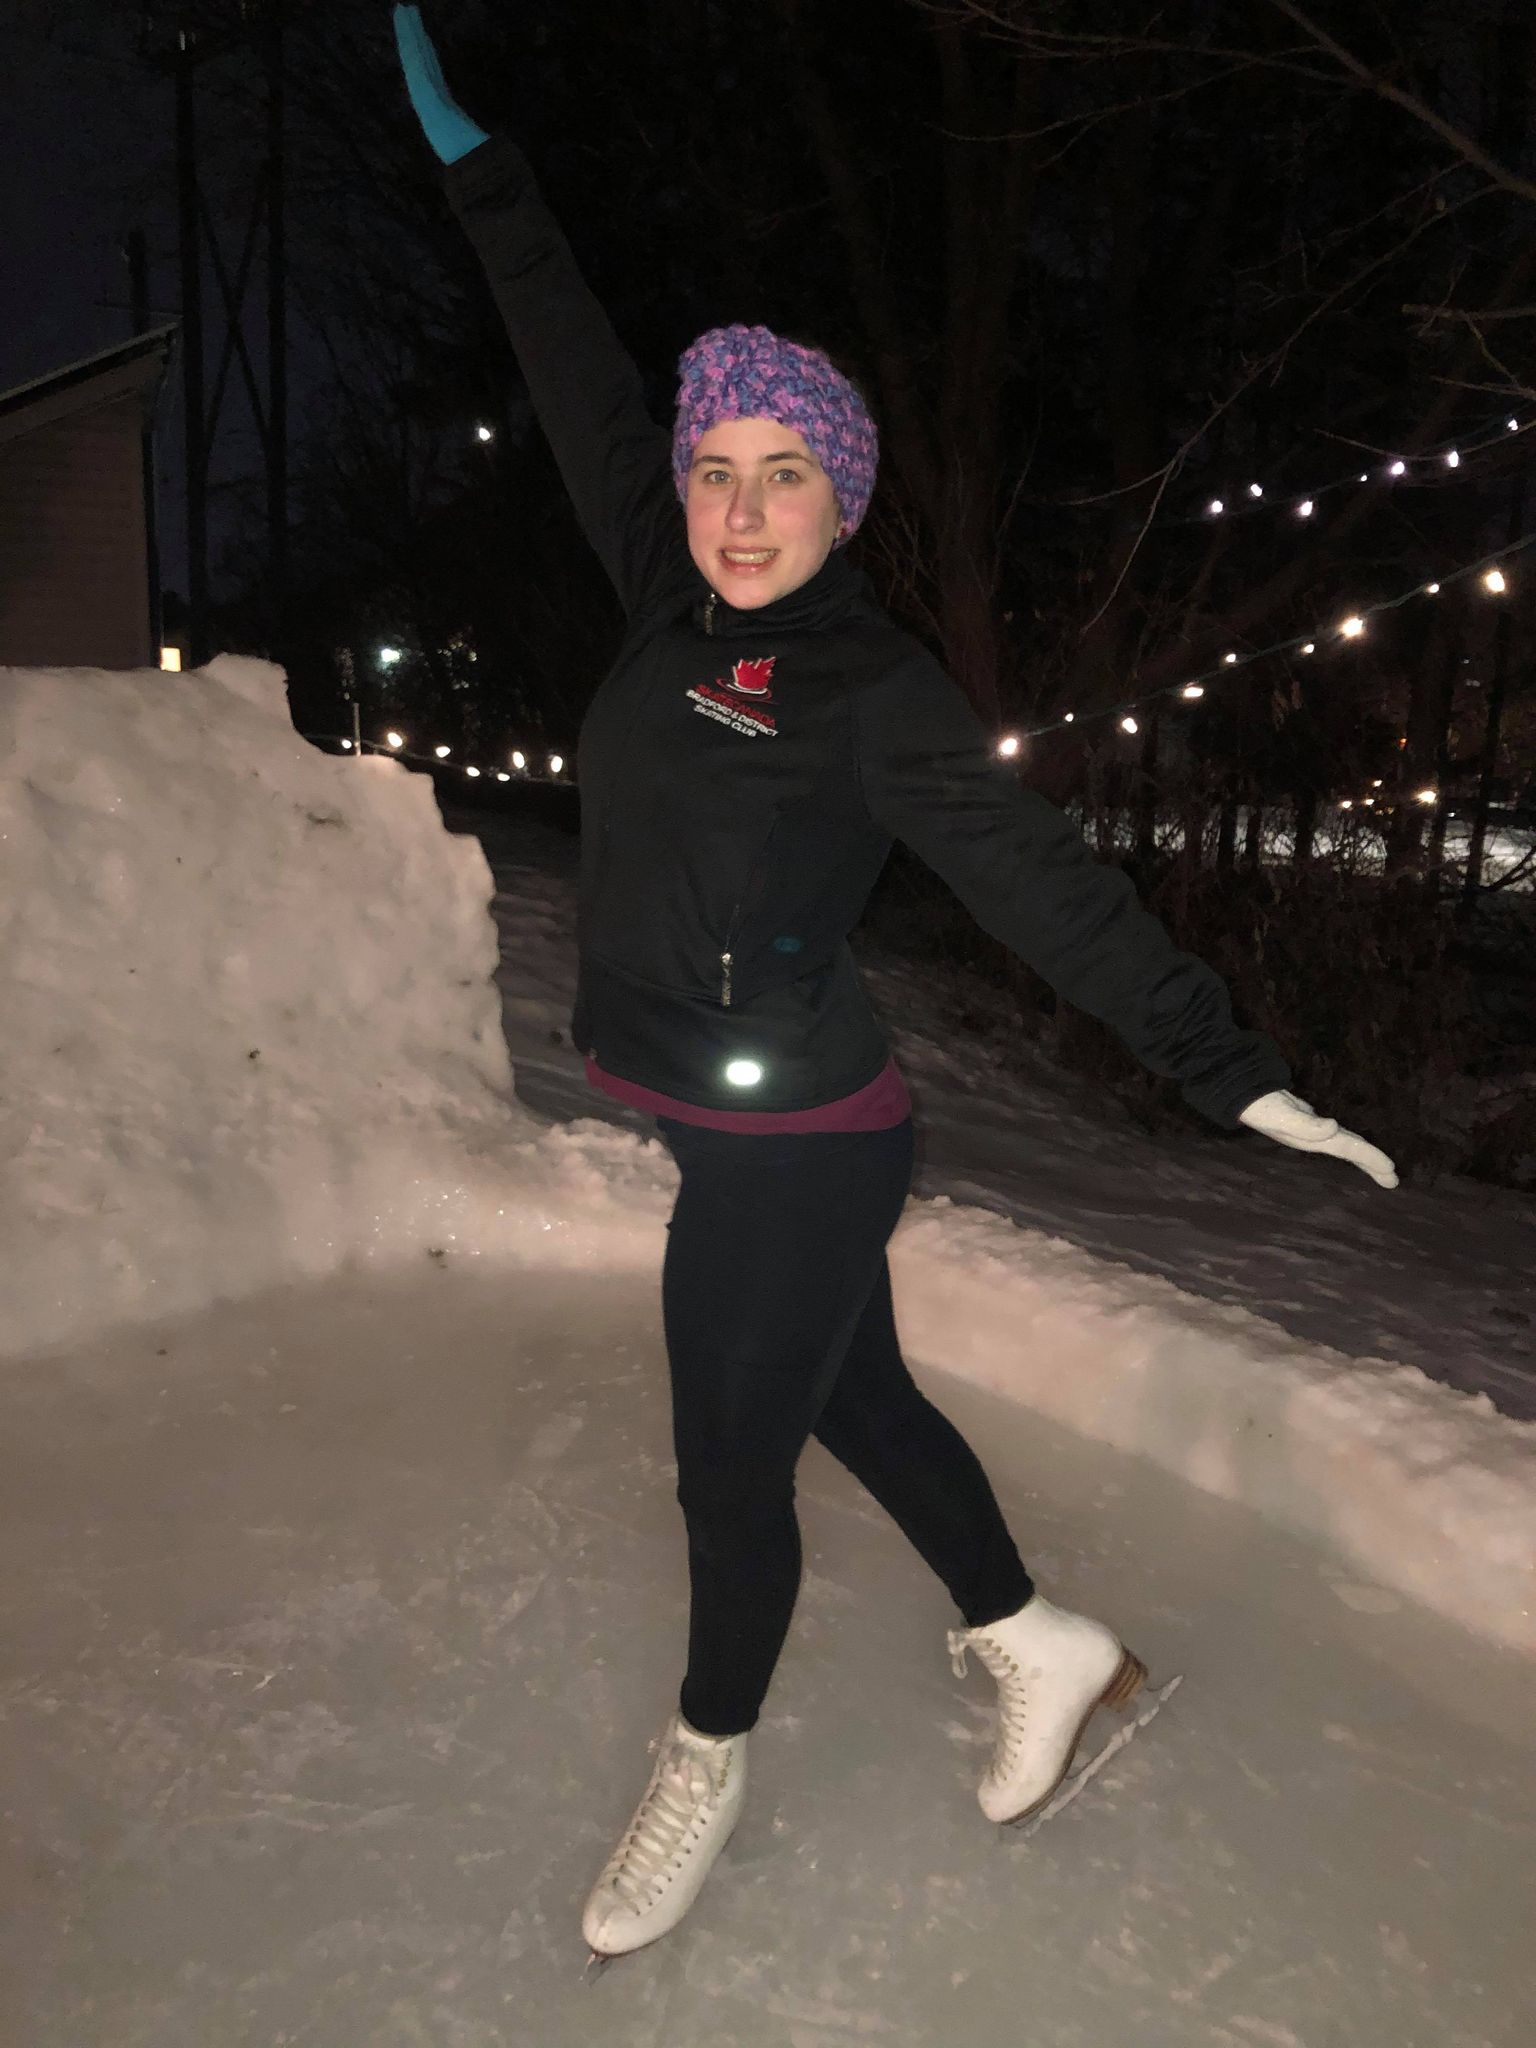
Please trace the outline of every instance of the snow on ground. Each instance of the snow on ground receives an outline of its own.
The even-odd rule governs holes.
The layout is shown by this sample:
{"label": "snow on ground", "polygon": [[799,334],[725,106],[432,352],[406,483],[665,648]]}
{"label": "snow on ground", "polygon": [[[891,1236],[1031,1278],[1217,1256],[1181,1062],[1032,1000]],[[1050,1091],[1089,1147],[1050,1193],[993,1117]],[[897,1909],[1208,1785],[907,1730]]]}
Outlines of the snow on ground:
{"label": "snow on ground", "polygon": [[[644,1744],[673,1699],[683,1640],[683,1548],[668,1451],[657,1276],[675,1173],[648,1122],[587,1091],[568,1041],[575,843],[547,829],[482,823],[497,881],[470,837],[444,833],[424,779],[313,753],[288,732],[274,670],[225,660],[201,675],[0,674],[6,983],[0,1016],[3,1103],[0,1664],[0,2037],[36,2048],[366,2048],[612,2041],[624,2048],[923,2048],[934,2040],[1069,2046],[1513,2048],[1523,2032],[1532,1815],[1531,1204],[1459,1182],[1381,1192],[1342,1166],[1202,1129],[1152,1141],[1042,1068],[1021,1081],[910,969],[867,962],[920,1106],[922,1175],[893,1251],[898,1312],[915,1369],[979,1444],[1041,1582],[1119,1625],[1177,1693],[1161,1717],[1029,1844],[987,1830],[971,1796],[988,1736],[987,1682],[949,1677],[944,1596],[857,1487],[813,1446],[804,1465],[806,1592],[759,1742],[748,1818],[685,1930],[593,1987],[580,1986],[579,1902],[645,1778]],[[516,1080],[496,1038],[494,969]]]}

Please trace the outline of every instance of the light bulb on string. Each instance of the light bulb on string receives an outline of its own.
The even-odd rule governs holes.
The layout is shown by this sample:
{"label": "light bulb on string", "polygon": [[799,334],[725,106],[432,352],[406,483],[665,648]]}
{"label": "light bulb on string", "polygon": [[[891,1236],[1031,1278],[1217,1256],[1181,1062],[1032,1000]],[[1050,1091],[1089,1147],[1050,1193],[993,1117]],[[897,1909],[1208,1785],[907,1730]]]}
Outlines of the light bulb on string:
{"label": "light bulb on string", "polygon": [[1502,594],[1507,588],[1507,581],[1501,569],[1495,567],[1489,569],[1484,575],[1481,580],[1485,589],[1492,594]]}
{"label": "light bulb on string", "polygon": [[1515,432],[1519,430],[1519,423],[1516,418],[1512,417],[1506,421],[1507,430],[1511,432]]}
{"label": "light bulb on string", "polygon": [[1203,686],[1197,683],[1187,683],[1182,689],[1180,694],[1184,699],[1193,701],[1203,698],[1205,693]]}
{"label": "light bulb on string", "polygon": [[563,758],[558,754],[552,754],[549,758],[549,772],[557,777],[562,771],[563,765]]}
{"label": "light bulb on string", "polygon": [[1263,486],[1255,481],[1248,486],[1249,495],[1255,499],[1263,497]]}
{"label": "light bulb on string", "polygon": [[404,736],[395,730],[389,730],[385,737],[390,747],[396,749],[403,747],[404,743]]}
{"label": "light bulb on string", "polygon": [[526,766],[526,760],[524,754],[520,751],[514,751],[511,757],[513,769],[523,771]]}
{"label": "light bulb on string", "polygon": [[504,783],[508,782],[512,779],[509,771],[497,771],[497,780]]}
{"label": "light bulb on string", "polygon": [[1365,621],[1360,615],[1351,615],[1343,620],[1338,630],[1343,638],[1353,639],[1360,637],[1365,632]]}
{"label": "light bulb on string", "polygon": [[1229,651],[1223,655],[1223,660],[1225,665],[1236,665],[1239,658],[1237,652]]}
{"label": "light bulb on string", "polygon": [[1075,713],[1070,711],[1064,714],[1064,722],[1068,724],[1074,722],[1075,717]]}
{"label": "light bulb on string", "polygon": [[1224,500],[1217,498],[1209,502],[1208,513],[1212,516],[1220,516],[1225,510]]}
{"label": "light bulb on string", "polygon": [[343,738],[340,743],[343,751],[351,751],[353,742],[348,738]]}
{"label": "light bulb on string", "polygon": [[448,758],[450,754],[450,747],[445,744],[440,744],[434,749],[435,757],[441,760]]}
{"label": "light bulb on string", "polygon": [[477,766],[471,765],[466,768],[466,775],[471,778],[477,778],[481,775],[481,771]]}
{"label": "light bulb on string", "polygon": [[1316,643],[1310,641],[1302,645],[1301,651],[1303,655],[1312,655],[1316,650]]}
{"label": "light bulb on string", "polygon": [[1452,449],[1446,453],[1444,460],[1447,466],[1454,469],[1460,466],[1461,459],[1458,450]]}
{"label": "light bulb on string", "polygon": [[1018,737],[1013,735],[1008,735],[999,742],[998,749],[999,755],[1008,758],[1018,755],[1020,743]]}
{"label": "light bulb on string", "polygon": [[1425,594],[1432,595],[1436,595],[1440,593],[1441,586],[1438,581],[1433,581],[1425,586]]}
{"label": "light bulb on string", "polygon": [[483,444],[491,442],[494,438],[494,430],[486,424],[479,424],[475,430],[477,440]]}
{"label": "light bulb on string", "polygon": [[1139,731],[1138,721],[1133,716],[1126,716],[1120,720],[1120,727],[1123,732],[1133,735]]}
{"label": "light bulb on string", "polygon": [[1339,808],[1343,810],[1349,810],[1353,808],[1353,801],[1347,798],[1340,800]]}
{"label": "light bulb on string", "polygon": [[1315,509],[1314,501],[1310,498],[1302,501],[1296,508],[1297,516],[1304,519],[1312,516]]}
{"label": "light bulb on string", "polygon": [[1387,474],[1392,477],[1400,477],[1405,474],[1407,465],[1402,459],[1396,459],[1387,467]]}

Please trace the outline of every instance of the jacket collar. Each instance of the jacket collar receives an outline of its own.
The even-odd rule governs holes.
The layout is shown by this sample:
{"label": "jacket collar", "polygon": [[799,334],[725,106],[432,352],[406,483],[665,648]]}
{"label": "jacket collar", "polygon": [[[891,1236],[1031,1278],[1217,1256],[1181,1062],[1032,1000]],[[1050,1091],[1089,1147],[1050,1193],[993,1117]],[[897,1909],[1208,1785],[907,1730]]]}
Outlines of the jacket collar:
{"label": "jacket collar", "polygon": [[756,608],[738,609],[716,594],[700,575],[700,590],[692,608],[692,622],[698,630],[714,638],[741,639],[823,628],[841,619],[868,589],[867,578],[849,564],[845,549],[834,549],[817,573],[806,582],[768,605]]}

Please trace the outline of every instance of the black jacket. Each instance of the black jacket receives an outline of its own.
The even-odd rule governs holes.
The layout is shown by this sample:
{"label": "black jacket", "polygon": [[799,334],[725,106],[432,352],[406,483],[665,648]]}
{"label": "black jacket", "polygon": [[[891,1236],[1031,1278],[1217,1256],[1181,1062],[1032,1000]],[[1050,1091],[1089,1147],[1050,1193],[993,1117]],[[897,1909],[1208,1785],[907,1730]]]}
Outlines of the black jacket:
{"label": "black jacket", "polygon": [[495,137],[447,171],[448,192],[483,261],[537,411],[584,529],[616,588],[628,620],[623,646],[583,720],[577,759],[583,818],[574,1042],[610,1073],[704,1108],[780,1111],[824,1105],[871,1082],[890,1056],[847,943],[897,837],[936,870],[985,929],[1042,974],[1068,1000],[1105,1021],[1152,1071],[1179,1081],[1190,1104],[1225,1126],[1262,1093],[1288,1085],[1289,1069],[1269,1038],[1234,1027],[1225,986],[1200,960],[1177,950],[1122,873],[1097,861],[1068,819],[1003,765],[964,695],[918,642],[896,627],[840,551],[802,587],[758,610],[737,610],[715,595],[691,558],[670,468],[670,435],[647,415],[638,372],[584,282],[519,150]]}

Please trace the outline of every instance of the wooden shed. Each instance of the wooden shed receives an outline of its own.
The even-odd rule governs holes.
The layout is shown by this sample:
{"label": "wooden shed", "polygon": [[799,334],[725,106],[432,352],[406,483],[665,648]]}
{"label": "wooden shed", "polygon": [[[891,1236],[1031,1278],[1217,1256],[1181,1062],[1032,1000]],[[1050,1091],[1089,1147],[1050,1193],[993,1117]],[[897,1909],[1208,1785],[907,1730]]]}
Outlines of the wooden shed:
{"label": "wooden shed", "polygon": [[0,665],[134,667],[158,665],[158,608],[152,436],[156,407],[176,329],[165,327],[139,336],[0,395]]}

